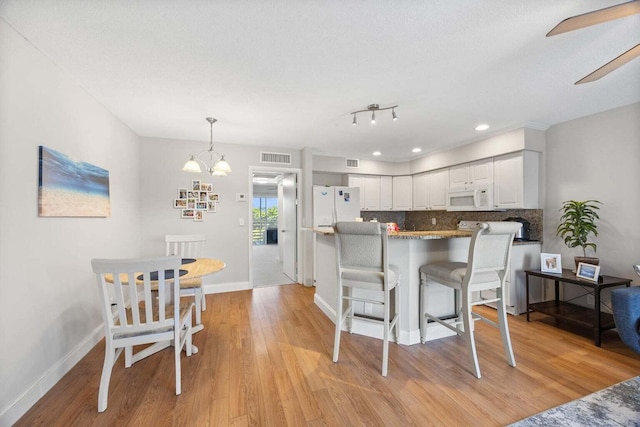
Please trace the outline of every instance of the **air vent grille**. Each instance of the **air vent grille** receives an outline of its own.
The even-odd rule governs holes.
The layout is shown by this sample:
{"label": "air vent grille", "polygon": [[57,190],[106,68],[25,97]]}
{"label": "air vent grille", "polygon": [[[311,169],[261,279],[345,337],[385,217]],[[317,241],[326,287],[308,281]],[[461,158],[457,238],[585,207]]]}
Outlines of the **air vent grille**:
{"label": "air vent grille", "polygon": [[359,168],[359,159],[346,159],[346,168]]}
{"label": "air vent grille", "polygon": [[291,154],[284,153],[264,152],[260,152],[260,162],[263,163],[282,164],[291,165]]}

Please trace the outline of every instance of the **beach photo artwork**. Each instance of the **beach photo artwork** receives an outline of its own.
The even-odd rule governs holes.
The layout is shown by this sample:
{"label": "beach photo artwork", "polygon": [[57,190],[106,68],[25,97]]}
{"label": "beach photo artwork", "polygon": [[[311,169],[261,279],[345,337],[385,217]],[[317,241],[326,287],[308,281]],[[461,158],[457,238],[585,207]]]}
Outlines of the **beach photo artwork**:
{"label": "beach photo artwork", "polygon": [[38,203],[39,217],[110,217],[109,184],[109,171],[88,163],[74,160],[62,153],[43,146],[39,146],[39,198]]}

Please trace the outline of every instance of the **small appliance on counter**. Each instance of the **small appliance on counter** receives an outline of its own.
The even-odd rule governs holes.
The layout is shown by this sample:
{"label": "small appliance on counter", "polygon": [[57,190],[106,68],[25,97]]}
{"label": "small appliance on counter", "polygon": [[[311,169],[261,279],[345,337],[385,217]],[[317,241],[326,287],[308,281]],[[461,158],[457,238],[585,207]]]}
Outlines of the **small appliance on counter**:
{"label": "small appliance on counter", "polygon": [[514,222],[518,222],[522,224],[522,226],[515,236],[514,241],[531,241],[531,234],[530,236],[531,229],[531,225],[529,221],[521,217],[510,217],[503,220],[504,221]]}

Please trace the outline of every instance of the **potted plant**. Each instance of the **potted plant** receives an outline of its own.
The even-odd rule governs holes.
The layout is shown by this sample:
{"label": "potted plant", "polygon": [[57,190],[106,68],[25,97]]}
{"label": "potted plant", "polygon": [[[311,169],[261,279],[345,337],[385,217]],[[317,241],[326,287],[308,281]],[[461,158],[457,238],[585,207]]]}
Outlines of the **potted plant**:
{"label": "potted plant", "polygon": [[595,257],[587,257],[586,249],[590,247],[595,254],[598,246],[593,242],[588,241],[591,235],[596,236],[598,235],[596,222],[599,218],[598,212],[600,202],[596,200],[577,201],[573,200],[563,201],[561,210],[563,214],[560,219],[561,221],[556,230],[556,235],[562,238],[569,248],[582,247],[582,257],[576,255],[575,260],[576,268],[579,262],[598,265],[599,259]]}

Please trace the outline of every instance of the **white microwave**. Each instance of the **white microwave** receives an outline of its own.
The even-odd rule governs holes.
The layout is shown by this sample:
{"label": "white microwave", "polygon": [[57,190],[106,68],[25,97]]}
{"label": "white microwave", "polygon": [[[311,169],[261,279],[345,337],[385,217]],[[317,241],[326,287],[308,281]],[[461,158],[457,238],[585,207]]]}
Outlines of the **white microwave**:
{"label": "white microwave", "polygon": [[447,211],[487,211],[494,210],[493,195],[493,185],[483,185],[468,189],[450,190],[447,194]]}

